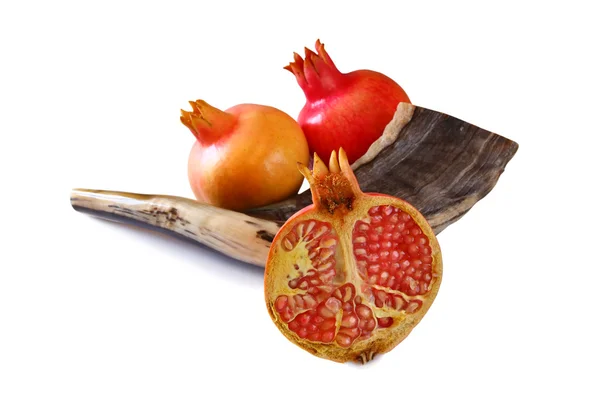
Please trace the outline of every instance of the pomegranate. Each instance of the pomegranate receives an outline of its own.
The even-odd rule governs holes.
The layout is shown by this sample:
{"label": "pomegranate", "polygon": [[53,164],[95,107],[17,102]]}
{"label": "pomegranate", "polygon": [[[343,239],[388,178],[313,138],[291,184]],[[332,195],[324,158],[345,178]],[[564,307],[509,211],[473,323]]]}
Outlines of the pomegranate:
{"label": "pomegranate", "polygon": [[369,361],[377,354],[389,351],[404,339],[425,315],[437,295],[442,276],[442,256],[436,236],[424,217],[406,201],[387,195],[361,192],[344,150],[339,149],[339,160],[334,151],[331,155],[328,168],[315,153],[312,172],[304,164],[299,164],[300,171],[308,181],[312,192],[313,204],[299,211],[286,222],[275,236],[270,249],[265,270],[265,299],[268,311],[275,324],[288,339],[314,355],[339,362],[352,360]]}
{"label": "pomegranate", "polygon": [[190,102],[193,112],[182,111],[181,121],[193,133],[197,140],[193,146],[188,158],[188,176],[191,187],[197,200],[226,209],[241,211],[274,203],[284,199],[298,192],[304,178],[297,170],[297,162],[307,164],[309,160],[309,152],[307,142],[300,127],[294,119],[282,111],[273,107],[254,104],[240,104],[226,110],[222,111],[201,100]]}
{"label": "pomegranate", "polygon": [[316,46],[317,54],[305,47],[305,59],[294,52],[294,61],[284,68],[293,73],[306,96],[306,102],[298,117],[298,121],[306,136],[310,150],[326,158],[331,152],[343,147],[347,154],[351,164],[365,154],[371,144],[381,136],[385,127],[392,119],[399,102],[411,102],[402,87],[392,79],[382,73],[370,70],[358,70],[347,73],[341,73],[332,61],[321,42],[317,39]]}

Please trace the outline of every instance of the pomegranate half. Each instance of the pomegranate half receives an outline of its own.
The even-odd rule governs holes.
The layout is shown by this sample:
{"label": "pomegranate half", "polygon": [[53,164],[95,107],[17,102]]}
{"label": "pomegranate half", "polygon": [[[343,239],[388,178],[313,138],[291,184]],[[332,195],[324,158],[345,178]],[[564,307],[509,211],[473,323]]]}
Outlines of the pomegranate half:
{"label": "pomegranate half", "polygon": [[271,318],[283,334],[291,341],[314,355],[339,362],[354,360],[367,362],[377,354],[389,351],[404,339],[424,316],[437,295],[442,276],[442,256],[436,236],[424,217],[406,201],[387,195],[361,192],[344,150],[340,148],[339,157],[332,151],[328,169],[316,153],[312,172],[303,164],[298,164],[300,171],[308,181],[311,189],[313,204],[299,211],[284,224],[272,242],[265,269],[265,301]]}

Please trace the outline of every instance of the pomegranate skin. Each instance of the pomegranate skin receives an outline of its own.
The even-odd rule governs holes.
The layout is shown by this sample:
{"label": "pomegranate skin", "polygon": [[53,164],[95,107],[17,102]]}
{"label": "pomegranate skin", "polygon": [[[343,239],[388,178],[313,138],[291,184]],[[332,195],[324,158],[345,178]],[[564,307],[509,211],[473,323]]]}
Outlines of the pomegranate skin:
{"label": "pomegranate skin", "polygon": [[297,118],[306,136],[311,152],[327,158],[332,151],[337,151],[340,147],[344,149],[351,164],[366,153],[371,144],[381,136],[387,124],[391,121],[400,102],[410,102],[409,97],[401,86],[389,77],[379,72],[370,70],[358,70],[347,73],[341,73],[332,61],[321,42],[317,41],[316,46],[317,54],[305,48],[305,60],[295,53],[295,61],[285,68],[295,74],[296,78],[306,97],[306,102]]}
{"label": "pomegranate skin", "polygon": [[301,128],[292,117],[273,107],[254,104],[240,104],[221,112],[213,108],[204,102],[196,102],[193,106],[198,114],[187,114],[196,118],[192,121],[185,118],[187,124],[197,137],[197,141],[193,145],[188,158],[188,179],[196,200],[231,210],[241,211],[266,205],[280,201],[297,192],[302,184],[303,177],[297,170],[297,162],[307,164],[309,156],[307,143]]}

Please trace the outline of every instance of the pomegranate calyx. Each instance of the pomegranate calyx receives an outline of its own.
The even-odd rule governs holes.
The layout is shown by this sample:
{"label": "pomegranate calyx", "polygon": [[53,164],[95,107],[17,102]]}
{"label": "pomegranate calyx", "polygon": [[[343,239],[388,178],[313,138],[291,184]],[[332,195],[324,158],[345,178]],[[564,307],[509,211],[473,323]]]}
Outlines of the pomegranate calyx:
{"label": "pomegranate calyx", "polygon": [[235,116],[212,106],[203,100],[189,101],[192,108],[192,113],[181,109],[181,115],[180,120],[194,135],[201,144],[206,146],[214,143],[224,135],[229,133],[234,127],[236,123]]}
{"label": "pomegranate calyx", "polygon": [[313,202],[317,210],[318,209],[324,210],[331,214],[337,213],[343,215],[352,210],[355,200],[363,196],[358,184],[349,164],[347,156],[344,150],[340,148],[339,155],[339,161],[335,151],[332,151],[329,162],[329,169],[315,152],[314,157],[313,170],[308,169],[305,165],[298,163],[299,170],[307,180],[310,186]]}
{"label": "pomegranate calyx", "polygon": [[377,353],[371,350],[361,353],[356,360],[362,363],[363,365],[370,361],[372,361],[377,354]]}
{"label": "pomegranate calyx", "polygon": [[305,56],[304,60],[299,54],[294,53],[294,61],[284,68],[294,74],[307,99],[316,99],[324,97],[331,92],[336,91],[343,82],[343,75],[337,68],[324,48],[324,44],[317,40],[315,45],[316,53],[305,47]]}

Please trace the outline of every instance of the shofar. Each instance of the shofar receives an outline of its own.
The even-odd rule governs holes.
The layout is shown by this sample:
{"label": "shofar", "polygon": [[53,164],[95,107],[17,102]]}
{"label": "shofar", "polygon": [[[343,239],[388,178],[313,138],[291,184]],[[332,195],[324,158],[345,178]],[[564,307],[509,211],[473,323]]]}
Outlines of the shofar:
{"label": "shofar", "polygon": [[[363,191],[389,194],[406,200],[423,213],[437,234],[459,219],[492,190],[503,171],[518,149],[518,143],[448,115],[406,103],[400,103],[394,118],[386,128],[381,138],[374,143],[366,154],[352,166]],[[271,241],[281,225],[297,211],[312,203],[309,190],[276,204],[240,213],[215,207],[189,199],[173,196],[140,194],[84,189],[73,189],[70,202],[76,210],[106,219],[148,227],[200,243],[238,260],[264,267]]]}

